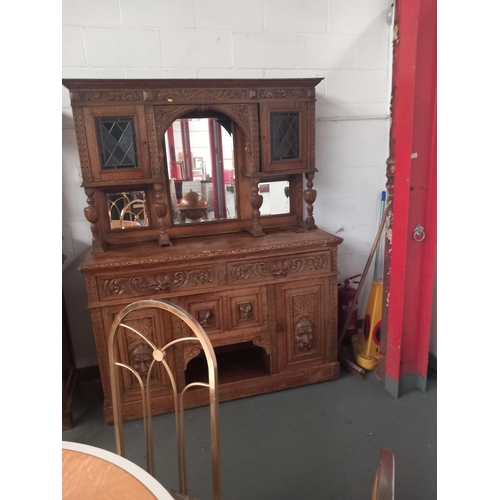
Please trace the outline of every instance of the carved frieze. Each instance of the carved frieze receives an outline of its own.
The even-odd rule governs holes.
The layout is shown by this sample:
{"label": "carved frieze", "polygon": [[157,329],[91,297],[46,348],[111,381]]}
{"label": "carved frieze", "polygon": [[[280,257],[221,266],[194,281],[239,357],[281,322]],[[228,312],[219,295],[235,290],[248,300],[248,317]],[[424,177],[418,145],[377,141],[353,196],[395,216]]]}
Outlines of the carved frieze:
{"label": "carved frieze", "polygon": [[231,282],[244,281],[251,281],[266,278],[281,278],[308,272],[315,272],[329,270],[330,266],[329,253],[321,253],[323,254],[310,255],[253,262],[239,263],[234,263],[230,264],[230,272],[229,274]]}
{"label": "carved frieze", "polygon": [[174,102],[179,101],[188,101],[215,102],[223,100],[244,100],[249,98],[248,89],[167,89],[165,90],[158,90],[154,92],[154,96],[155,100],[160,101]]}
{"label": "carved frieze", "polygon": [[286,89],[261,89],[259,93],[259,97],[265,99],[270,99],[293,98],[306,98],[311,97],[309,89],[305,88],[288,88]]}
{"label": "carved frieze", "polygon": [[[84,263],[80,265],[79,270],[83,272],[91,272],[100,270],[141,266],[147,266],[193,260],[207,257],[206,252],[197,252],[171,256],[167,255],[157,256],[153,258],[133,258],[117,262],[91,263]],[[210,251],[210,257],[239,256],[249,254],[255,251],[261,252],[275,250],[281,250],[300,249],[304,247],[325,245],[340,244],[344,239],[331,235],[327,238],[323,238],[312,241],[306,241],[290,242],[271,245],[263,245],[253,248],[227,248]]]}
{"label": "carved frieze", "polygon": [[97,102],[104,101],[121,102],[138,101],[142,101],[144,96],[142,91],[123,90],[125,91],[86,91],[82,92],[82,97],[83,101],[88,101]]}
{"label": "carved frieze", "polygon": [[143,276],[135,276],[100,280],[100,287],[102,298],[107,298],[119,296],[132,296],[140,294],[164,293],[181,288],[191,288],[200,286],[216,284],[214,278],[216,272],[215,268],[184,271],[174,271]]}

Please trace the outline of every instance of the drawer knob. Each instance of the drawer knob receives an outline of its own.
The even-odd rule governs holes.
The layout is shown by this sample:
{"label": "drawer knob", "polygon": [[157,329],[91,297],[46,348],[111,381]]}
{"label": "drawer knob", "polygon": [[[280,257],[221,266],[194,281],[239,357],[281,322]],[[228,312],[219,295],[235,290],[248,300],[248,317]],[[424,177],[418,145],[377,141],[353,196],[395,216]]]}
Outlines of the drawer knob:
{"label": "drawer knob", "polygon": [[284,332],[284,328],[282,326],[278,326],[277,328],[277,332],[279,333],[283,333]]}

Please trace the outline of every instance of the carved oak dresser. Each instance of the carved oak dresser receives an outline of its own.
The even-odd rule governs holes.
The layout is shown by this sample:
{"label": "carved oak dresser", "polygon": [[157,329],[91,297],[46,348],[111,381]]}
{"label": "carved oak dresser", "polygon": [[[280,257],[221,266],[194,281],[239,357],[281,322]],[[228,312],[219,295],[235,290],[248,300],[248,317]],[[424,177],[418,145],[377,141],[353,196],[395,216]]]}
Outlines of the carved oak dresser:
{"label": "carved oak dresser", "polygon": [[[105,419],[113,421],[107,355],[107,334],[117,312],[132,301],[149,298],[165,299],[177,303],[193,315],[206,330],[216,351],[219,368],[219,394],[222,401],[338,378],[337,351],[337,248],[343,239],[315,228],[314,217],[315,88],[321,78],[274,80],[62,80],[70,92],[87,206],[84,211],[92,233],[92,247],[79,269],[85,276],[103,388]],[[146,330],[157,346],[188,334],[178,319],[152,310],[142,310],[128,320]],[[166,353],[175,363],[180,389],[206,370],[199,351],[182,345]],[[146,374],[152,359],[149,345],[123,335],[118,354],[140,374]],[[123,382],[122,409],[124,419],[139,418],[141,409],[139,385],[131,376]],[[154,373],[153,413],[173,411],[172,389],[161,371]],[[194,390],[186,394],[186,408],[208,404],[207,392]]]}

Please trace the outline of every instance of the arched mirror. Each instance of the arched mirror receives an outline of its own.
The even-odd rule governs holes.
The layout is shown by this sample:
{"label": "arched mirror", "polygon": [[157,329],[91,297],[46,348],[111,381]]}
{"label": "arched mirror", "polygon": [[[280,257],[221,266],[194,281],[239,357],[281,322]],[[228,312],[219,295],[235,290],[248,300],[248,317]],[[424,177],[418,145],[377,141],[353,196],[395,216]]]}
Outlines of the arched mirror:
{"label": "arched mirror", "polygon": [[238,219],[237,205],[235,184],[236,180],[234,158],[234,122],[225,115],[212,112],[206,116],[185,116],[173,122],[165,133],[165,140],[167,164],[167,173],[170,183],[170,193],[174,225]]}

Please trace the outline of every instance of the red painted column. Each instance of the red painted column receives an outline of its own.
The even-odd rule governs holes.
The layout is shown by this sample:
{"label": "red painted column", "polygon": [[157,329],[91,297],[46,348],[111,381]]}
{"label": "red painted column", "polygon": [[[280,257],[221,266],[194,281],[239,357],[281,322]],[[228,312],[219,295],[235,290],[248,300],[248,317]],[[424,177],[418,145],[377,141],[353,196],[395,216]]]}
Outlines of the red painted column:
{"label": "red painted column", "polygon": [[[391,130],[391,156],[394,160],[393,170],[388,175],[388,204],[390,208],[390,228],[388,232],[389,260],[385,300],[386,318],[382,333],[384,338],[382,351],[385,387],[396,397],[402,392],[416,388],[425,390],[429,349],[436,248],[436,0],[410,1],[396,2],[393,86],[393,118]],[[425,239],[422,235],[413,236],[416,226],[424,227]],[[391,187],[392,173],[395,181]]]}
{"label": "red painted column", "polygon": [[192,159],[190,141],[189,119],[181,119],[181,132],[182,144],[184,160],[184,171],[183,180],[193,181],[192,172]]}
{"label": "red painted column", "polygon": [[167,147],[168,151],[169,163],[170,167],[169,178],[174,179],[181,179],[181,174],[179,170],[179,167],[177,163],[175,151],[175,143],[173,125],[172,123],[167,130]]}

